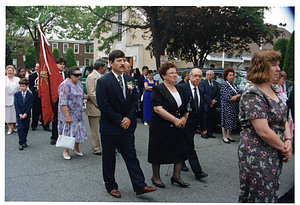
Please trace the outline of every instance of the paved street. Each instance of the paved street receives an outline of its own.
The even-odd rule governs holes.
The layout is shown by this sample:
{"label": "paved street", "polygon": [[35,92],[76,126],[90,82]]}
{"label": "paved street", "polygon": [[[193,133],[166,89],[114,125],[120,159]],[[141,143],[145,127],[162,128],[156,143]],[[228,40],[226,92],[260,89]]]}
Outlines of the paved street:
{"label": "paved street", "polygon": [[[133,191],[126,166],[119,152],[117,155],[116,176],[116,180],[119,185],[119,189],[122,195],[120,199],[110,196],[104,187],[102,173],[102,157],[97,156],[92,154],[90,135],[90,131],[86,115],[84,114],[85,123],[88,134],[88,140],[80,144],[80,148],[84,155],[83,157],[78,156],[74,153],[71,153],[72,160],[64,160],[62,155],[63,149],[49,144],[51,132],[43,131],[42,126],[38,127],[37,131],[29,131],[28,140],[28,148],[22,151],[18,151],[18,136],[16,132],[11,135],[5,134],[5,201],[11,201],[62,202],[187,202],[210,203],[232,203],[236,202],[239,192],[239,185],[237,148],[239,137],[238,132],[232,136],[237,142],[229,144],[223,144],[220,131],[214,135],[218,138],[210,139],[202,139],[198,133],[195,137],[195,146],[203,169],[209,176],[200,181],[195,180],[194,176],[190,169],[188,172],[182,172],[182,179],[192,184],[187,188],[183,188],[171,185],[170,180],[172,173],[172,164],[166,177],[168,165],[161,166],[161,174],[162,180],[166,185],[166,189],[159,189],[155,192],[147,194],[136,196]],[[136,134],[136,148],[138,157],[148,185],[151,185],[151,165],[147,162],[148,140],[148,126],[144,126],[139,119]],[[294,179],[294,155],[290,163],[284,165],[281,179],[280,192],[280,196],[282,195],[292,187]]]}

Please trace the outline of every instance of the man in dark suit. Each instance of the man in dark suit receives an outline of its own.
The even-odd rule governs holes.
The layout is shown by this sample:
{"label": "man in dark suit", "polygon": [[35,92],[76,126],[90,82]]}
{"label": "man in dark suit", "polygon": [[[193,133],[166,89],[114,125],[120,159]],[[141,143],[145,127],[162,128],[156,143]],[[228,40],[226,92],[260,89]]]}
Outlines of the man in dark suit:
{"label": "man in dark suit", "polygon": [[16,116],[18,125],[19,147],[19,150],[23,150],[23,148],[28,146],[27,143],[27,136],[29,128],[31,113],[31,109],[33,105],[34,99],[33,94],[31,93],[27,90],[28,86],[28,80],[24,78],[19,81],[21,91],[15,93],[14,96],[14,103],[16,112]]}
{"label": "man in dark suit", "polygon": [[280,71],[280,77],[284,77],[285,79],[285,81],[283,85],[282,85],[284,93],[288,96],[288,91],[291,86],[293,86],[293,82],[291,81],[286,80],[287,75],[285,71]]}
{"label": "man in dark suit", "polygon": [[138,77],[138,86],[139,92],[140,108],[140,113],[138,113],[141,118],[141,119],[143,123],[143,101],[141,101],[141,98],[144,92],[144,80],[147,79],[147,76],[149,68],[147,66],[143,66],[142,69],[142,75]]}
{"label": "man in dark suit", "polygon": [[186,124],[183,130],[184,136],[188,154],[188,160],[190,164],[192,170],[195,175],[195,178],[198,180],[207,176],[208,174],[203,172],[198,159],[194,146],[194,136],[196,132],[198,126],[199,120],[201,123],[201,117],[203,114],[204,99],[203,92],[199,89],[199,84],[202,78],[202,71],[198,68],[192,68],[190,75],[190,80],[186,83],[179,85],[185,88],[186,98],[190,98],[190,106],[191,110],[188,117]]}
{"label": "man in dark suit", "polygon": [[100,125],[101,143],[103,152],[102,151],[103,177],[105,182],[105,186],[108,192],[113,196],[119,198],[121,197],[114,175],[116,162],[115,153],[116,148],[119,147],[123,158],[126,164],[134,190],[137,195],[155,191],[156,187],[147,186],[144,176],[137,158],[134,143],[134,133],[137,123],[136,115],[137,97],[137,92],[134,84],[134,80],[130,75],[123,74],[125,61],[125,54],[119,50],[113,50],[109,56],[109,61],[111,68],[111,72],[98,79],[96,90],[96,95],[98,107],[101,110]]}
{"label": "man in dark suit", "polygon": [[[208,70],[206,73],[206,79],[200,83],[200,89],[203,90],[204,94],[204,103],[203,128],[201,127],[202,132],[201,137],[205,138],[206,139],[211,138],[215,138],[212,133],[213,129],[213,120],[216,110],[216,103],[220,100],[220,96],[219,85],[217,81],[213,80],[214,74],[213,70]],[[207,133],[204,131],[207,130]]]}
{"label": "man in dark suit", "polygon": [[[38,125],[38,123],[40,115],[42,116],[42,111],[41,98],[39,98],[38,93],[38,79],[39,63],[36,63],[35,68],[35,72],[29,75],[29,88],[32,93],[34,97],[34,102],[32,110],[32,121],[31,125],[32,131],[35,131]],[[43,129],[47,131],[51,131],[49,128],[49,124],[45,125],[44,124],[43,119],[41,116],[42,126],[43,124]]]}
{"label": "man in dark suit", "polygon": [[[53,118],[52,123],[52,134],[50,138],[50,143],[51,145],[55,145],[58,138],[57,122],[58,120],[58,106],[59,100],[58,98],[55,104],[55,109]],[[66,64],[66,60],[64,58],[60,57],[61,58],[56,59],[56,63],[59,70],[59,72],[62,76],[65,81],[66,78],[66,72],[64,70]]]}

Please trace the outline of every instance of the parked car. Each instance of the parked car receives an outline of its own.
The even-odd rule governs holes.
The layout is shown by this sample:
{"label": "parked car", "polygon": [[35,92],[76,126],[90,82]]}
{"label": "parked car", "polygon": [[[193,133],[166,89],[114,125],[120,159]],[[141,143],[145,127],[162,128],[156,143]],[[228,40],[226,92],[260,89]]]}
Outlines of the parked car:
{"label": "parked car", "polygon": [[80,79],[81,82],[83,86],[83,90],[85,94],[87,94],[86,85],[86,79],[89,74],[93,71],[94,67],[92,66],[81,66],[79,67],[82,74],[81,78]]}

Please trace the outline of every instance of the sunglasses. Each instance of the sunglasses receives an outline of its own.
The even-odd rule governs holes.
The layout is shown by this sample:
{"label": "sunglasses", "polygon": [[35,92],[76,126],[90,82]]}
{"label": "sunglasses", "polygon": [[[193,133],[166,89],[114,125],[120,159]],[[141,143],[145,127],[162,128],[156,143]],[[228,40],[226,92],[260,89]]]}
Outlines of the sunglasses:
{"label": "sunglasses", "polygon": [[79,77],[83,74],[81,73],[72,73],[72,75],[74,75],[75,77]]}

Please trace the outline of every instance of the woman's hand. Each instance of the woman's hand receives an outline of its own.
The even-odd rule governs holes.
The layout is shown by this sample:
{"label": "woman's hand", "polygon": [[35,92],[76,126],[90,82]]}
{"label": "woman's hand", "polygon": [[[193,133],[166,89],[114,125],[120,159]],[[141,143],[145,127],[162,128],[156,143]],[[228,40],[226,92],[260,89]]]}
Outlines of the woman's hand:
{"label": "woman's hand", "polygon": [[66,123],[71,124],[72,120],[71,122],[71,118],[70,115],[66,116],[65,119]]}
{"label": "woman's hand", "polygon": [[284,160],[282,160],[286,163],[289,162],[292,155],[292,144],[291,140],[288,140],[284,142],[284,150],[281,151],[281,153],[284,157]]}

